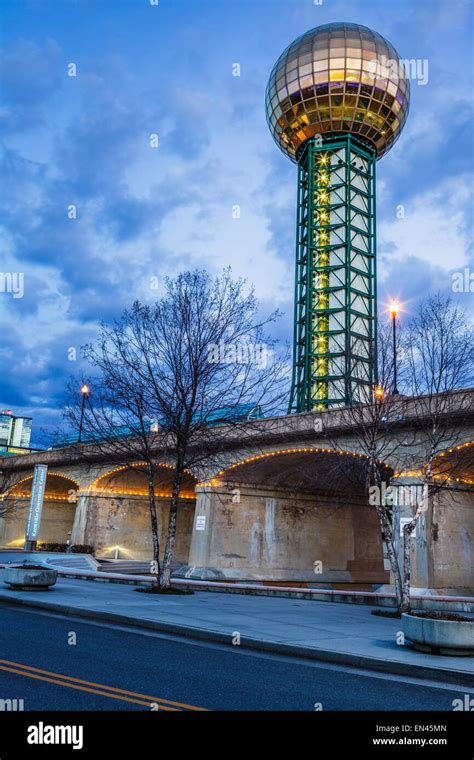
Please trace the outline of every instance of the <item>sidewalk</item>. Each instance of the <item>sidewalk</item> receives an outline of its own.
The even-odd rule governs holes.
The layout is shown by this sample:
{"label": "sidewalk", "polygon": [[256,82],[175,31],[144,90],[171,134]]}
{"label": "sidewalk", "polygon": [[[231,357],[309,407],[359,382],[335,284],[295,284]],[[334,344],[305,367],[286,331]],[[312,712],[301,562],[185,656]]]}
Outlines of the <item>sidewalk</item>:
{"label": "sidewalk", "polygon": [[370,615],[371,606],[363,605],[335,604],[328,602],[313,604],[295,599],[200,592],[187,596],[153,596],[137,592],[134,586],[117,583],[97,583],[93,581],[59,578],[55,587],[47,592],[11,591],[1,580],[4,571],[0,571],[0,605],[4,603],[24,605],[94,619],[168,632],[193,638],[219,642],[233,646],[233,637],[240,633],[240,646],[253,649],[325,661],[460,685],[474,688],[474,658],[430,655],[416,652],[410,645],[398,646],[395,639],[401,628],[401,620]]}

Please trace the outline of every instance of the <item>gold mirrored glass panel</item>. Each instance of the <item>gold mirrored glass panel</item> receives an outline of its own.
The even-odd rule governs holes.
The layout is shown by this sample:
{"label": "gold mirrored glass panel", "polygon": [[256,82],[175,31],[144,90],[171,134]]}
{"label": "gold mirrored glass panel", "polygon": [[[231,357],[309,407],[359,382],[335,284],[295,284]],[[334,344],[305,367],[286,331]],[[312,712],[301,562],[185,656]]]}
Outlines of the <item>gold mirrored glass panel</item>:
{"label": "gold mirrored glass panel", "polygon": [[273,68],[266,90],[266,114],[271,133],[281,150],[295,162],[298,157],[298,150],[304,142],[318,134],[352,133],[366,140],[376,148],[378,158],[388,151],[399,137],[406,120],[409,106],[410,86],[399,55],[390,43],[379,34],[361,25],[346,23],[333,23],[310,30],[297,39],[284,51]]}

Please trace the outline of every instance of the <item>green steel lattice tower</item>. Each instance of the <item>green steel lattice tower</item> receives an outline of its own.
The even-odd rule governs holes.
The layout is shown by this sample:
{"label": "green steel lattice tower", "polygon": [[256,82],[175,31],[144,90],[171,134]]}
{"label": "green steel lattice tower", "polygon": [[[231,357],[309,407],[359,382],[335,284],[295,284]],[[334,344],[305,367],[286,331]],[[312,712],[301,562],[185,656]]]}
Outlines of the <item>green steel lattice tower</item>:
{"label": "green steel lattice tower", "polygon": [[394,48],[378,34],[362,26],[342,23],[321,26],[304,34],[286,49],[273,68],[266,91],[267,120],[274,139],[285,154],[298,164],[297,232],[293,368],[290,413],[371,400],[376,379],[376,268],[375,167],[377,158],[389,150],[398,137],[407,117],[409,102],[409,84],[399,57]]}

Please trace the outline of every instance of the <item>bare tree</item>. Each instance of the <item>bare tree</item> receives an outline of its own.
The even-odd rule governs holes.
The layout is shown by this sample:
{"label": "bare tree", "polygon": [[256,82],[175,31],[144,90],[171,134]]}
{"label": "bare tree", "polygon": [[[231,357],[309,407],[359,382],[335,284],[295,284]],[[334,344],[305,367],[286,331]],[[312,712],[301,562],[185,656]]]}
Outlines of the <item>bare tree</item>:
{"label": "bare tree", "polygon": [[341,448],[341,441],[349,429],[355,437],[356,448],[363,456],[357,462],[357,467],[352,459],[338,458],[333,479],[338,480],[339,476],[364,488],[369,503],[375,507],[381,526],[382,538],[393,575],[397,605],[401,605],[402,593],[402,577],[397,557],[393,518],[393,506],[391,496],[391,480],[394,472],[385,464],[393,460],[400,444],[397,437],[394,433],[400,411],[400,395],[392,394],[393,384],[393,358],[390,329],[387,325],[381,324],[378,331],[378,382],[375,388],[366,388],[366,402],[356,402],[323,415],[323,430],[335,449]]}
{"label": "bare tree", "polygon": [[472,381],[474,353],[474,338],[473,331],[463,311],[448,298],[438,294],[423,301],[417,313],[408,325],[402,340],[402,347],[405,360],[405,377],[412,394],[411,413],[417,433],[417,445],[407,444],[401,452],[404,470],[415,480],[407,486],[411,495],[411,519],[406,522],[403,528],[403,583],[401,611],[410,611],[411,566],[412,558],[412,535],[422,514],[428,509],[430,499],[450,486],[473,456],[473,448],[458,448],[462,440],[461,418],[471,411],[471,395],[461,391]]}
{"label": "bare tree", "polygon": [[[134,467],[139,459],[145,462],[148,478],[153,548],[159,585],[163,590],[170,586],[179,500],[185,471],[222,459],[230,435],[242,444],[242,435],[254,433],[251,426],[243,425],[247,418],[280,412],[284,407],[288,375],[288,356],[276,354],[277,342],[267,334],[267,327],[280,316],[277,311],[261,319],[253,290],[247,290],[244,280],[232,280],[230,269],[213,279],[203,271],[188,272],[166,280],[164,296],[152,306],[136,303],[111,327],[103,325],[97,346],[86,346],[84,353],[90,364],[98,371],[99,405],[91,398],[86,411],[84,424],[101,447]],[[158,456],[172,462],[173,469],[167,538],[161,561],[153,492],[153,471]],[[118,421],[125,429],[125,436],[117,436]],[[76,428],[79,423],[77,406],[74,421]]]}
{"label": "bare tree", "polygon": [[[412,536],[418,522],[434,495],[449,487],[473,454],[473,449],[458,449],[463,434],[458,421],[470,411],[470,395],[460,390],[472,381],[473,341],[472,331],[462,311],[448,299],[438,295],[423,301],[418,312],[401,333],[397,352],[400,394],[393,394],[393,362],[390,330],[383,324],[379,329],[378,387],[374,390],[378,397],[372,403],[352,405],[325,415],[324,429],[335,447],[339,447],[342,436],[349,427],[355,433],[358,449],[365,455],[358,468],[341,460],[337,467],[347,478],[364,482],[369,502],[376,508],[392,573],[399,612],[410,611]],[[403,526],[403,551],[399,550],[394,514],[406,500],[411,518]],[[406,417],[413,432],[402,435],[400,431]],[[383,463],[398,462],[398,473],[390,471]],[[405,475],[403,488],[397,484],[401,474]]]}
{"label": "bare tree", "polygon": [[77,382],[72,382],[68,388],[69,401],[64,411],[64,417],[74,431],[81,431],[75,434],[83,443],[74,443],[78,455],[84,460],[97,461],[105,459],[117,462],[125,469],[143,473],[146,477],[153,549],[153,558],[160,573],[160,551],[155,486],[155,478],[158,468],[153,450],[157,440],[157,428],[153,421],[148,390],[137,373],[131,373],[121,364],[118,340],[120,333],[118,326],[113,334],[117,341],[110,340],[109,330],[104,325],[96,346],[84,346],[83,353],[96,374],[87,379],[87,387],[91,389],[84,399],[78,397]]}
{"label": "bare tree", "polygon": [[13,488],[19,479],[19,475],[15,470],[8,468],[8,459],[3,457],[0,461],[0,519],[6,519],[18,508],[19,502],[12,493]]}

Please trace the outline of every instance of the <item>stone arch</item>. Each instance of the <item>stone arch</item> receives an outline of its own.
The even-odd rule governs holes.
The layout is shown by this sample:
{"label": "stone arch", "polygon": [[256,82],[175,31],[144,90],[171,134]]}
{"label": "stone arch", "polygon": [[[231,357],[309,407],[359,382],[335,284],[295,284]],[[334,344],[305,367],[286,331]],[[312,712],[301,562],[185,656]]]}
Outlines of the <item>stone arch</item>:
{"label": "stone arch", "polygon": [[397,492],[396,528],[395,535],[401,550],[401,538],[399,528],[399,518],[412,518],[415,503],[422,506],[412,544],[412,586],[416,588],[429,588],[455,595],[472,595],[474,574],[474,441],[466,441],[440,453],[433,461],[433,474],[428,484],[425,483],[423,466],[415,470],[397,472],[393,483],[401,489]]}
{"label": "stone arch", "polygon": [[[215,474],[211,481],[199,484],[195,527],[190,555],[191,574],[195,577],[218,577],[247,580],[271,580],[337,588],[357,584],[361,588],[370,589],[389,580],[384,564],[380,525],[375,509],[369,505],[365,491],[362,466],[366,457],[356,452],[339,449],[307,447],[302,446],[275,450],[247,456],[230,464]],[[386,463],[381,463],[391,473],[391,468]],[[346,468],[347,480],[342,476]]]}
{"label": "stone arch", "polygon": [[[47,475],[45,493],[45,501],[49,496],[51,500],[66,499],[75,500],[77,496],[72,497],[71,492],[77,493],[80,487],[79,483],[69,475],[54,471],[48,471]],[[24,477],[17,481],[7,490],[6,497],[30,498],[33,478],[33,474]]]}
{"label": "stone arch", "polygon": [[[81,490],[76,524],[74,532],[74,542],[92,545],[96,556],[106,559],[114,558],[143,561],[152,559],[153,555],[147,475],[142,467],[143,463],[137,462],[134,466],[118,465],[97,476],[89,487]],[[195,491],[196,479],[190,472],[185,471],[179,503],[175,552],[175,565],[187,564],[193,524],[196,495]],[[162,550],[166,540],[172,484],[173,466],[166,463],[158,463],[155,478],[155,497],[160,543]]]}
{"label": "stone arch", "polygon": [[[48,471],[46,484],[38,543],[53,543],[66,544],[70,540],[75,514],[79,484],[75,479],[60,472]],[[9,488],[5,497],[6,511],[5,517],[0,522],[0,545],[12,548],[19,548],[23,546],[33,479],[33,473],[19,479]]]}
{"label": "stone arch", "polygon": [[474,441],[471,440],[450,448],[445,452],[441,452],[435,461],[436,476],[444,478],[449,482],[470,485],[474,485]]}
{"label": "stone arch", "polygon": [[[232,475],[236,478],[244,467],[256,463],[261,463],[276,457],[286,457],[296,455],[320,456],[324,455],[339,460],[344,457],[348,464],[348,469],[354,466],[354,463],[360,462],[368,459],[367,455],[349,450],[323,447],[293,447],[289,448],[277,449],[252,455],[242,458],[237,458],[225,467],[211,475],[208,481],[197,484],[202,487],[216,484],[219,480],[226,479],[232,479]],[[379,459],[378,463],[386,469],[388,473],[392,473],[393,469],[391,465]]]}
{"label": "stone arch", "polygon": [[[433,481],[440,480],[446,483],[470,485],[474,485],[474,445],[474,441],[468,441],[441,452],[433,459]],[[422,463],[418,465],[418,469],[406,470],[400,470],[395,473],[395,477],[401,479],[413,478],[415,479],[423,475],[423,466],[427,465]]]}
{"label": "stone arch", "polygon": [[[147,476],[140,468],[143,463],[137,463],[131,466],[121,465],[99,475],[90,486],[90,491],[96,493],[116,493],[117,495],[144,496],[148,495]],[[155,476],[155,487],[157,491],[157,496],[165,498],[171,496],[171,483],[174,466],[164,463],[157,463],[158,472]],[[186,470],[183,478],[181,498],[190,499],[195,499],[194,489],[196,484],[196,479],[190,472]]]}

